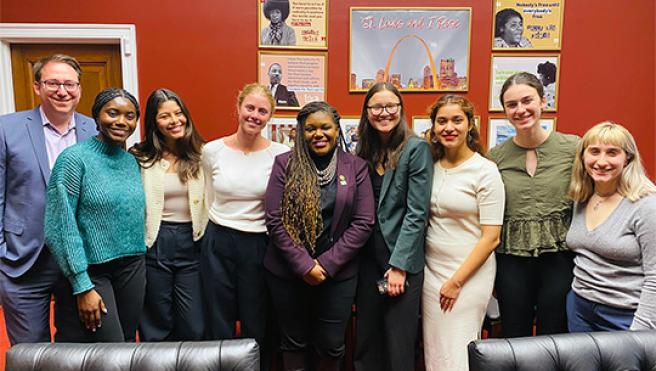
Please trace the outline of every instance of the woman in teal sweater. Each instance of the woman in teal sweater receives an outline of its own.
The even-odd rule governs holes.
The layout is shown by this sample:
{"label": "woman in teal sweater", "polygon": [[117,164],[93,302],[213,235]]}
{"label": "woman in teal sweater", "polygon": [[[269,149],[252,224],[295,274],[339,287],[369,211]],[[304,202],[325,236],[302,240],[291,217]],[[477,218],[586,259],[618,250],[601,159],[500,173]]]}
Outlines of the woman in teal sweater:
{"label": "woman in teal sweater", "polygon": [[139,115],[139,106],[136,98],[123,89],[109,88],[97,94],[91,113],[100,133],[95,137],[70,147],[62,152],[54,165],[48,186],[45,222],[45,240],[68,282],[64,282],[56,291],[55,325],[57,329],[56,342],[111,342],[134,341],[145,290],[144,196],[139,166],[135,158],[125,150],[125,141],[134,132]]}

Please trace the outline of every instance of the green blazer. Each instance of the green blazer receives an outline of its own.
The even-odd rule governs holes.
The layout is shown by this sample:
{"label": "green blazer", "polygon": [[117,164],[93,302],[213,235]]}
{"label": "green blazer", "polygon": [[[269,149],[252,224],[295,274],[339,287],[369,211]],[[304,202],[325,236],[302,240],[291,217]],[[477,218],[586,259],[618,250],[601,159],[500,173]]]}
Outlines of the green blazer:
{"label": "green blazer", "polygon": [[385,171],[377,211],[378,220],[383,237],[391,253],[389,264],[394,267],[404,270],[410,273],[418,273],[424,269],[424,251],[425,235],[432,187],[433,167],[433,162],[428,142],[417,137],[410,137],[401,154],[395,170],[389,169]]}

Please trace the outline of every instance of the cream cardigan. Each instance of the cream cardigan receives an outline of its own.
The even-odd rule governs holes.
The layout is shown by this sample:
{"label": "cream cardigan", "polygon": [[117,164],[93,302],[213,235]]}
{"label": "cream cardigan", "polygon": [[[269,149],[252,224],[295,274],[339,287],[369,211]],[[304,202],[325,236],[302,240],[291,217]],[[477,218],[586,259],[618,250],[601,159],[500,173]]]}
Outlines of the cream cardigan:
{"label": "cream cardigan", "polygon": [[[152,247],[157,237],[161,223],[164,205],[164,180],[165,174],[171,165],[169,161],[162,159],[150,167],[141,169],[142,178],[145,194],[146,204],[145,227],[145,242],[148,247]],[[208,209],[205,194],[205,183],[203,170],[201,166],[199,176],[197,179],[189,179],[187,182],[189,205],[193,229],[193,240],[198,241],[203,235],[208,222]]]}

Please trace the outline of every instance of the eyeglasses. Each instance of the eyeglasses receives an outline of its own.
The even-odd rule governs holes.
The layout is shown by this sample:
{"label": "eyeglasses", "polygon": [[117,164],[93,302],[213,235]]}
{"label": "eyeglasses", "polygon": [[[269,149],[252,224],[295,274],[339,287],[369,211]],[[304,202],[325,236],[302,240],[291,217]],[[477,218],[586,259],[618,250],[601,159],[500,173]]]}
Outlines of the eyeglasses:
{"label": "eyeglasses", "polygon": [[80,84],[79,82],[71,81],[60,82],[56,80],[46,80],[41,82],[45,87],[49,91],[53,92],[57,91],[62,86],[68,93],[75,92],[79,89]]}
{"label": "eyeglasses", "polygon": [[384,106],[378,105],[373,106],[369,106],[367,107],[373,115],[381,115],[385,110],[388,114],[392,115],[397,113],[401,105],[400,103],[396,103],[394,104],[388,104]]}

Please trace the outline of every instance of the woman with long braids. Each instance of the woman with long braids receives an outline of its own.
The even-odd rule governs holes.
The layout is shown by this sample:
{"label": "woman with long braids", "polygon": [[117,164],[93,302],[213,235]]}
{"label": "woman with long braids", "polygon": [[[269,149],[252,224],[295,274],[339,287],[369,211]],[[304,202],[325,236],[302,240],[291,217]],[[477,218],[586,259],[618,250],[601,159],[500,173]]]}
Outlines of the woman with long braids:
{"label": "woman with long braids", "polygon": [[145,114],[145,139],[130,150],[139,160],[146,199],[146,244],[149,248],[146,258],[147,281],[145,302],[140,327],[140,339],[146,341],[202,340],[204,329],[202,299],[199,269],[200,255],[200,242],[207,224],[207,207],[204,195],[204,174],[201,164],[201,147],[204,141],[196,130],[190,114],[182,99],[173,91],[161,88],[152,92],[148,99]]}
{"label": "woman with long braids", "polygon": [[429,207],[433,169],[433,163],[428,143],[412,134],[406,123],[403,103],[400,92],[391,83],[377,83],[369,90],[364,101],[358,130],[360,139],[356,150],[359,156],[368,162],[376,204],[376,225],[369,241],[363,249],[358,281],[355,367],[358,371],[381,370],[401,371],[414,370],[416,345],[419,328],[419,315],[424,271],[424,239]]}
{"label": "woman with long braids", "polygon": [[272,240],[265,257],[269,285],[281,332],[281,346],[285,370],[339,370],[345,350],[344,337],[356,291],[359,250],[368,239],[374,220],[374,206],[371,185],[366,162],[341,150],[338,146],[340,135],[340,116],[333,107],[324,102],[313,102],[304,106],[298,114],[295,144],[292,152],[283,154],[276,158],[267,189],[265,202],[266,223]]}

